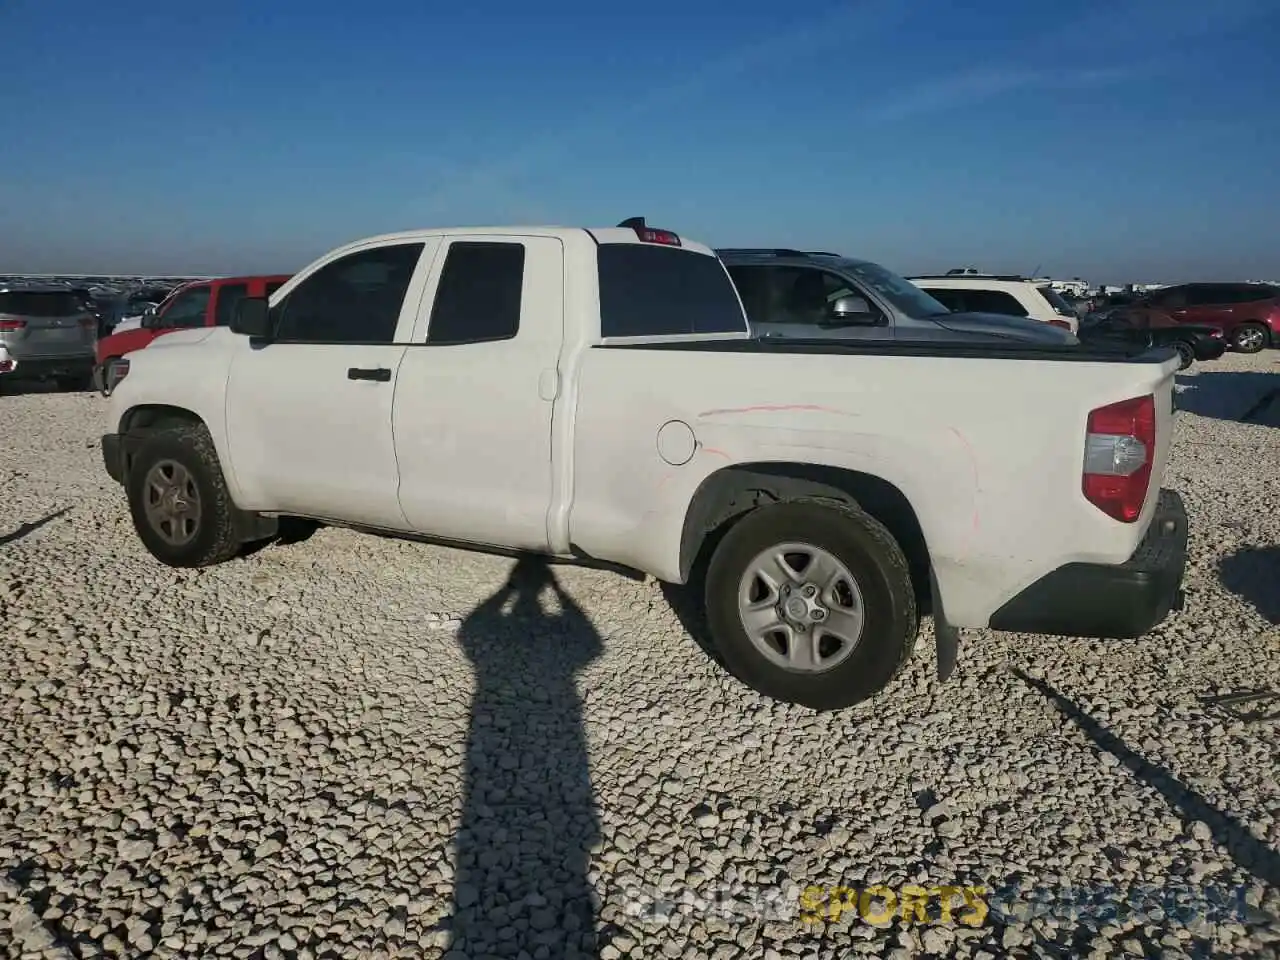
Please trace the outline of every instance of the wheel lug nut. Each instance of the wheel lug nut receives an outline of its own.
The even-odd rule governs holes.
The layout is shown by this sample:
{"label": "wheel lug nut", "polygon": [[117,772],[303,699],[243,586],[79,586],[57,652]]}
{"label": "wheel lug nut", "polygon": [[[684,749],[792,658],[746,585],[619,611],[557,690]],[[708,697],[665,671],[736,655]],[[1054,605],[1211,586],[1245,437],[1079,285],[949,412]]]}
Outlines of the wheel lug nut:
{"label": "wheel lug nut", "polygon": [[812,585],[807,585],[804,589],[804,594],[809,597],[813,597],[816,593],[816,587]]}
{"label": "wheel lug nut", "polygon": [[819,609],[812,611],[812,619],[818,623],[826,619],[826,611]]}

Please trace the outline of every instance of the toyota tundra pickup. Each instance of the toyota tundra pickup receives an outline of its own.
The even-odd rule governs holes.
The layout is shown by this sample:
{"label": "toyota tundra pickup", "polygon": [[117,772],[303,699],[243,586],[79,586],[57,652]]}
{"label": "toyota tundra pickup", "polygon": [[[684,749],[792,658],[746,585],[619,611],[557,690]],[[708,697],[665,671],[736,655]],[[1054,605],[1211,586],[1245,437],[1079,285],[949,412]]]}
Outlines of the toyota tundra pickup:
{"label": "toyota tundra pickup", "polygon": [[811,340],[751,337],[740,299],[722,261],[707,247],[634,218],[614,228],[427,229],[360,240],[322,256],[267,299],[243,298],[230,325],[174,332],[131,355],[131,366],[110,397],[102,453],[107,473],[123,486],[141,544],[162,564],[191,567],[229,560],[245,542],[272,538],[281,518],[294,517],[479,550],[622,568],[687,588],[698,598],[711,641],[729,672],[764,695],[818,709],[842,708],[878,693],[912,655],[920,616],[933,616],[941,676],[952,672],[960,628],[1111,638],[1142,636],[1180,606],[1188,521],[1178,494],[1160,489],[1171,440],[1173,353],[1058,344]]}

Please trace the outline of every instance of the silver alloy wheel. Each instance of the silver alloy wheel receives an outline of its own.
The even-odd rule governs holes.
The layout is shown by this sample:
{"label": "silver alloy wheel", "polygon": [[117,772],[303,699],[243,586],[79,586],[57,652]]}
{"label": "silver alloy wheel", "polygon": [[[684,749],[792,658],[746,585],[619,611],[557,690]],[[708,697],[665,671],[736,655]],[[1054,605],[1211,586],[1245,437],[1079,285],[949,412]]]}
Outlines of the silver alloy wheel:
{"label": "silver alloy wheel", "polygon": [[780,543],[760,552],[747,566],[739,582],[738,603],[741,624],[756,649],[770,661],[787,670],[808,673],[825,673],[846,660],[857,646],[865,625],[865,608],[860,588],[848,568],[829,551],[804,543]]}
{"label": "silver alloy wheel", "polygon": [[176,547],[188,544],[199,533],[200,500],[198,488],[190,472],[182,465],[172,460],[161,460],[150,468],[143,484],[144,511],[150,526],[166,543]]}
{"label": "silver alloy wheel", "polygon": [[1259,327],[1244,327],[1237,333],[1235,338],[1236,346],[1244,351],[1252,351],[1258,349],[1262,346],[1264,336],[1263,332]]}

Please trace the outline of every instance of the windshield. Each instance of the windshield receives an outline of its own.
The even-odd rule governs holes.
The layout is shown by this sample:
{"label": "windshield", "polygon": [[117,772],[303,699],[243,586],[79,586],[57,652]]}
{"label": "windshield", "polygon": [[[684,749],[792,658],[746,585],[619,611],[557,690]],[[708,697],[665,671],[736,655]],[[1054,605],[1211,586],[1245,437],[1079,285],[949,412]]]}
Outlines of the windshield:
{"label": "windshield", "polygon": [[840,266],[842,270],[886,299],[897,309],[913,319],[930,318],[949,314],[950,310],[924,290],[902,277],[875,263],[856,260],[840,260]]}

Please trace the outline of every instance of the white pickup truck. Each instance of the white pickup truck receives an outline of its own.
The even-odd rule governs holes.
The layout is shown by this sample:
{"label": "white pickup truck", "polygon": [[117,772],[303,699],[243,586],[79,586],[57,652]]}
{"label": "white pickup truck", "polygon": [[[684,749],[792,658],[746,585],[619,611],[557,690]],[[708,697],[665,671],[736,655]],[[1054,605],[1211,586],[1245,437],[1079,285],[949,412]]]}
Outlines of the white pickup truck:
{"label": "white pickup truck", "polygon": [[429,229],[370,238],[334,250],[298,273],[268,300],[244,300],[231,327],[178,331],[135,353],[111,397],[102,450],[107,472],[125,488],[138,536],[158,561],[174,566],[204,566],[232,558],[243,543],[273,537],[279,517],[296,517],[487,551],[612,565],[696,590],[714,646],[730,672],[765,695],[819,709],[842,708],[880,691],[912,654],[920,615],[934,617],[942,676],[954,666],[958,628],[1117,638],[1142,635],[1181,605],[1187,526],[1180,497],[1160,489],[1171,438],[1173,352],[1135,355],[1073,345],[752,339],[740,300],[721,260],[709,248],[634,219],[612,228]]}

